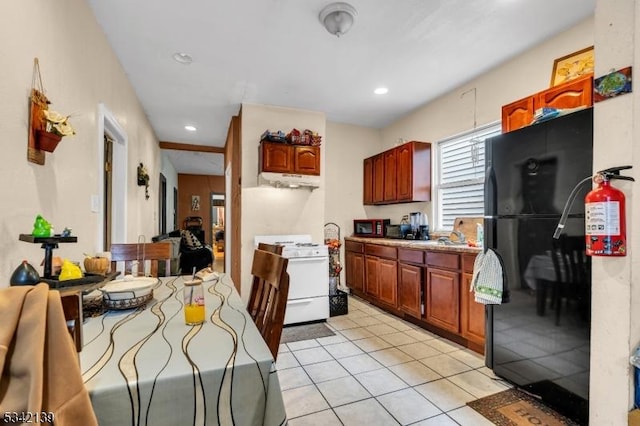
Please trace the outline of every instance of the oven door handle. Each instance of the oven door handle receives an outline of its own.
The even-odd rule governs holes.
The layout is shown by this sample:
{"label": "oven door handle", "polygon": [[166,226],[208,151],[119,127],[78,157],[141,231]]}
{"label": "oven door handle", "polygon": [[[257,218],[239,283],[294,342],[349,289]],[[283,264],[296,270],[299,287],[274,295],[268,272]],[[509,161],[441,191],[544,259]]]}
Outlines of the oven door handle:
{"label": "oven door handle", "polygon": [[314,257],[294,258],[288,258],[289,263],[299,263],[308,262],[306,263],[316,262],[318,263],[328,261],[328,257],[324,256],[322,257]]}
{"label": "oven door handle", "polygon": [[312,298],[305,298],[307,299],[302,299],[288,300],[287,303],[289,305],[302,304],[306,303],[310,303],[314,301],[314,299]]}

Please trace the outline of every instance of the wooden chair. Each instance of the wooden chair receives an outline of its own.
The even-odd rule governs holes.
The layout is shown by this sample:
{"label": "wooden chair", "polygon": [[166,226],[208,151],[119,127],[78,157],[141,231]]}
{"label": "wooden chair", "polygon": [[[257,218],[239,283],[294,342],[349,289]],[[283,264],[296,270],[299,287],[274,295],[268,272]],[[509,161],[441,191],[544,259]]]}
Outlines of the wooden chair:
{"label": "wooden chair", "polygon": [[72,292],[61,292],[61,301],[65,318],[67,322],[67,328],[73,340],[77,352],[81,351],[83,346],[82,337],[82,325],[83,321],[82,300],[81,295],[79,291]]}
{"label": "wooden chair", "polygon": [[137,275],[140,276],[144,275],[145,269],[144,261],[145,263],[148,259],[151,263],[150,276],[154,277],[158,277],[158,263],[160,260],[165,261],[165,271],[169,272],[172,247],[170,243],[166,242],[159,242],[155,243],[149,243],[111,244],[111,270],[115,271],[117,267],[117,262],[124,261],[124,274],[131,274],[133,265],[138,264]]}
{"label": "wooden chair", "polygon": [[277,356],[283,327],[289,287],[289,276],[286,271],[288,259],[274,253],[255,249],[251,273],[253,277],[252,287],[248,305],[248,310],[253,320],[268,346],[275,360]]}
{"label": "wooden chair", "polygon": [[279,245],[263,243],[259,243],[258,245],[258,249],[261,250],[276,254],[281,255],[284,247],[283,245]]}
{"label": "wooden chair", "polygon": [[556,275],[555,289],[552,302],[556,312],[555,324],[559,326],[563,298],[567,304],[571,301],[577,302],[578,313],[582,321],[589,321],[588,315],[591,302],[591,267],[590,258],[586,255],[585,236],[573,236],[561,235],[559,239],[553,241],[552,259]]}

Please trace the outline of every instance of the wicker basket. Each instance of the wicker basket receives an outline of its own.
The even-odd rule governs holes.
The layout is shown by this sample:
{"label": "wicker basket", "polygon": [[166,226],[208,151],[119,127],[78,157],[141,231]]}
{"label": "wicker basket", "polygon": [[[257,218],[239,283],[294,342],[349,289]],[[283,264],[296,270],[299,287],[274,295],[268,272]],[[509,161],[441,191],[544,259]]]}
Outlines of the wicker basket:
{"label": "wicker basket", "polygon": [[137,308],[146,305],[149,301],[153,299],[153,289],[147,294],[142,296],[120,299],[110,299],[108,293],[104,293],[103,302],[104,306],[108,309],[115,310],[121,310]]}

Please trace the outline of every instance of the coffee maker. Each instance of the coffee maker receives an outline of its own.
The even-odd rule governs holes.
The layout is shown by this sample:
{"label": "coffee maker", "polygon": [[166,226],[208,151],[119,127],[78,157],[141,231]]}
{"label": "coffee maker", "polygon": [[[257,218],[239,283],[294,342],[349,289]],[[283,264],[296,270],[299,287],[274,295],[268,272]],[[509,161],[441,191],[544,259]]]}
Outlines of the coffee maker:
{"label": "coffee maker", "polygon": [[421,212],[413,212],[409,214],[410,219],[411,233],[411,237],[408,236],[407,238],[419,240],[429,240],[429,228],[427,222],[427,218],[425,214]]}

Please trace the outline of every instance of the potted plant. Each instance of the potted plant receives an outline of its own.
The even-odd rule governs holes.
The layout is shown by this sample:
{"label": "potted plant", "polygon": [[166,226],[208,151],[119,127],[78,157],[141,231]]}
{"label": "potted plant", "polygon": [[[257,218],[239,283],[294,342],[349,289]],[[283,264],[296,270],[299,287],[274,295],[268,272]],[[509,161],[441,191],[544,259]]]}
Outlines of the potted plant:
{"label": "potted plant", "polygon": [[43,110],[44,129],[40,129],[36,131],[38,148],[48,152],[53,152],[61,140],[63,136],[71,136],[75,134],[75,131],[69,122],[69,116],[65,116],[54,111]]}

